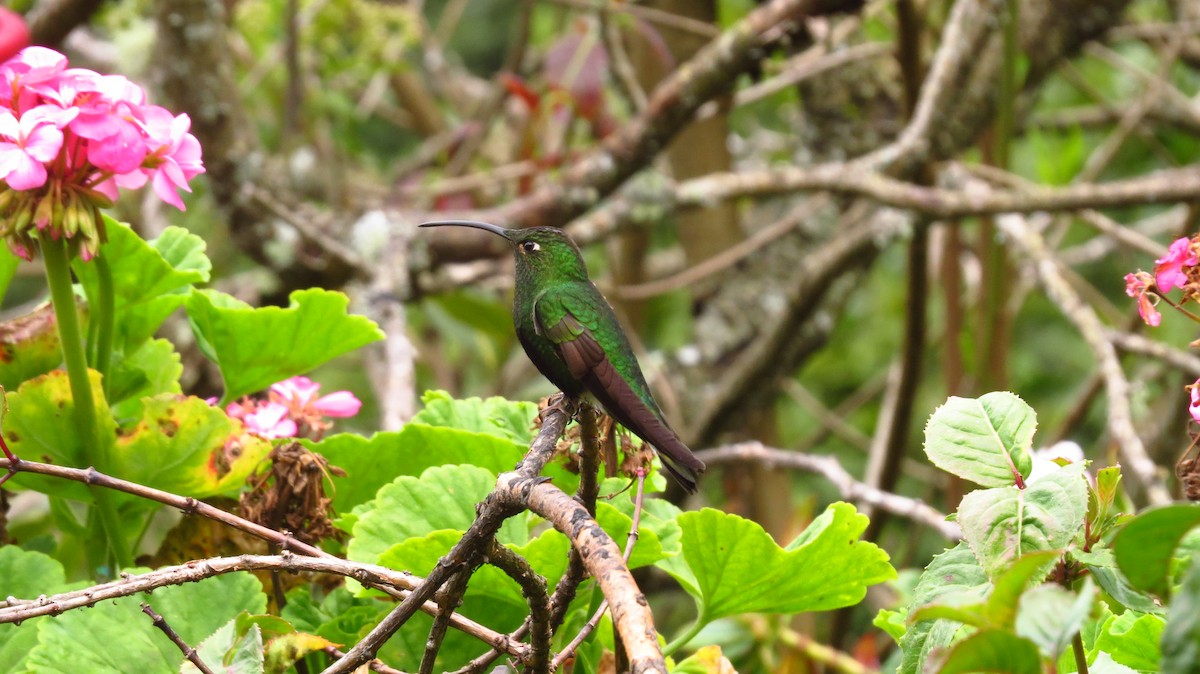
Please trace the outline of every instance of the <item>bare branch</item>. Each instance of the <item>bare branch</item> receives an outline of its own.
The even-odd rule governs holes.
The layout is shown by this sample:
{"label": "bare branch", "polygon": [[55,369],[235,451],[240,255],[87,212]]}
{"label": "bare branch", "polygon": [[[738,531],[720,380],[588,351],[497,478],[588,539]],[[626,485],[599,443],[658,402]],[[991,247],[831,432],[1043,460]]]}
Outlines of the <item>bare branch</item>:
{"label": "bare branch", "polygon": [[161,615],[156,612],[147,602],[141,602],[140,608],[152,621],[155,627],[162,631],[180,650],[188,661],[192,663],[202,674],[213,674],[212,670],[204,663],[195,649],[186,643]]}
{"label": "bare branch", "polygon": [[1145,447],[1133,424],[1129,401],[1131,390],[1113,344],[1106,335],[1104,325],[1092,309],[1086,305],[1064,276],[1060,265],[1040,235],[1027,226],[1024,219],[1018,216],[1009,216],[998,219],[998,226],[1010,237],[1011,243],[1028,256],[1045,291],[1063,313],[1076,327],[1093,352],[1103,375],[1106,390],[1108,429],[1118,444],[1123,464],[1143,489],[1149,502],[1155,505],[1171,502],[1171,498],[1163,483],[1157,467],[1147,454]]}
{"label": "bare branch", "polygon": [[744,461],[755,461],[823,475],[838,489],[843,498],[874,506],[882,510],[927,526],[949,540],[959,540],[963,536],[957,523],[946,521],[946,515],[918,500],[875,489],[851,476],[834,457],[809,454],[766,447],[757,442],[748,442],[697,451],[697,457],[711,465]]}

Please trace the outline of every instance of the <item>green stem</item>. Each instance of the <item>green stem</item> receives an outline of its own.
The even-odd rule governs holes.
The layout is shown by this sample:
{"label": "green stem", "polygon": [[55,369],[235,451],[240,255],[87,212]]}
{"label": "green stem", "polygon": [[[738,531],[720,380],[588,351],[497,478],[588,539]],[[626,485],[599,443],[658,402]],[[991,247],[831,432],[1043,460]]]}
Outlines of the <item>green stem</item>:
{"label": "green stem", "polygon": [[708,623],[708,622],[702,610],[690,627],[681,635],[666,645],[662,650],[664,657],[668,657],[692,641]]}
{"label": "green stem", "polygon": [[1078,674],[1088,674],[1088,668],[1085,649],[1082,640],[1081,633],[1076,633],[1072,641],[1072,646]]}
{"label": "green stem", "polygon": [[[72,394],[76,425],[82,436],[83,458],[89,464],[102,470],[106,467],[98,460],[99,432],[92,389],[79,324],[72,284],[66,240],[43,240],[41,244],[47,278]],[[114,558],[121,569],[132,564],[130,550],[126,543],[112,492],[101,488],[91,488],[100,519],[108,538],[110,558]]]}
{"label": "green stem", "polygon": [[115,325],[115,304],[112,273],[106,257],[98,256],[92,262],[96,267],[98,275],[98,295],[92,307],[89,321],[98,325],[98,334],[96,335],[94,368],[101,374],[105,396],[109,393],[109,373],[112,354]]}

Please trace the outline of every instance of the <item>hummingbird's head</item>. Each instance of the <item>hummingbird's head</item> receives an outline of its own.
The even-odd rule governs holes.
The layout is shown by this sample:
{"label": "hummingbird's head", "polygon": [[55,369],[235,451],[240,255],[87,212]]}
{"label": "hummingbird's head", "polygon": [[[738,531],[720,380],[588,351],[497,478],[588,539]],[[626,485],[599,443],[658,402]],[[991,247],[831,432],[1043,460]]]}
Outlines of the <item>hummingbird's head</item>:
{"label": "hummingbird's head", "polygon": [[423,222],[420,227],[454,226],[481,229],[505,238],[513,245],[519,279],[528,279],[532,281],[579,280],[588,281],[586,267],[578,248],[563,230],[553,227],[539,227],[519,229],[509,229],[487,222],[464,220]]}

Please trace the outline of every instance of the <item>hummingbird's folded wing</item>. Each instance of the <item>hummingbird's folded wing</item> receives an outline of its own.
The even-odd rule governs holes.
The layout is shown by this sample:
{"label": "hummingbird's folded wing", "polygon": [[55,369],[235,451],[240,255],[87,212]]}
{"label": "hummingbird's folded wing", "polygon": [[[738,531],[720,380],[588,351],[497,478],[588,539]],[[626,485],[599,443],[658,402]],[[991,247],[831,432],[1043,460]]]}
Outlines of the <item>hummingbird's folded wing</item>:
{"label": "hummingbird's folded wing", "polygon": [[[534,307],[534,317],[539,332],[553,342],[572,376],[583,383],[586,390],[594,396],[617,421],[657,449],[666,469],[690,492],[695,490],[698,475],[705,467],[669,427],[649,393],[639,368],[631,352],[626,355],[631,361],[625,373],[619,372],[595,334],[601,320],[611,318],[614,329],[619,329],[608,307],[592,307],[568,290],[548,291],[540,297]],[[646,391],[642,395],[630,384],[630,379]],[[609,313],[606,317],[600,314],[607,309]]]}

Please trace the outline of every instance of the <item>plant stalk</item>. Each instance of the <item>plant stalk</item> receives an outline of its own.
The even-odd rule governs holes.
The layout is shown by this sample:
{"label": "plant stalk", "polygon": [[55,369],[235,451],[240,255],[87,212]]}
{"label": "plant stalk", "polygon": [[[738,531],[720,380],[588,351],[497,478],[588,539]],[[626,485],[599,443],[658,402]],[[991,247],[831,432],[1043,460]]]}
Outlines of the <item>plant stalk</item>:
{"label": "plant stalk", "polygon": [[115,299],[111,268],[106,258],[98,255],[92,262],[96,267],[98,275],[98,297],[90,298],[93,302],[90,320],[98,324],[94,355],[94,367],[102,376],[104,394],[109,395],[110,372],[115,326]]}
{"label": "plant stalk", "polygon": [[[82,437],[83,458],[88,464],[103,470],[107,467],[98,461],[99,433],[95,407],[73,290],[68,255],[68,245],[65,239],[51,240],[47,237],[41,243],[46,273],[72,395],[76,425]],[[109,560],[114,560],[119,568],[129,567],[132,562],[121,525],[113,495],[106,490],[93,487],[91,491],[95,500],[95,505],[109,543]],[[93,570],[103,565],[92,559]]]}

